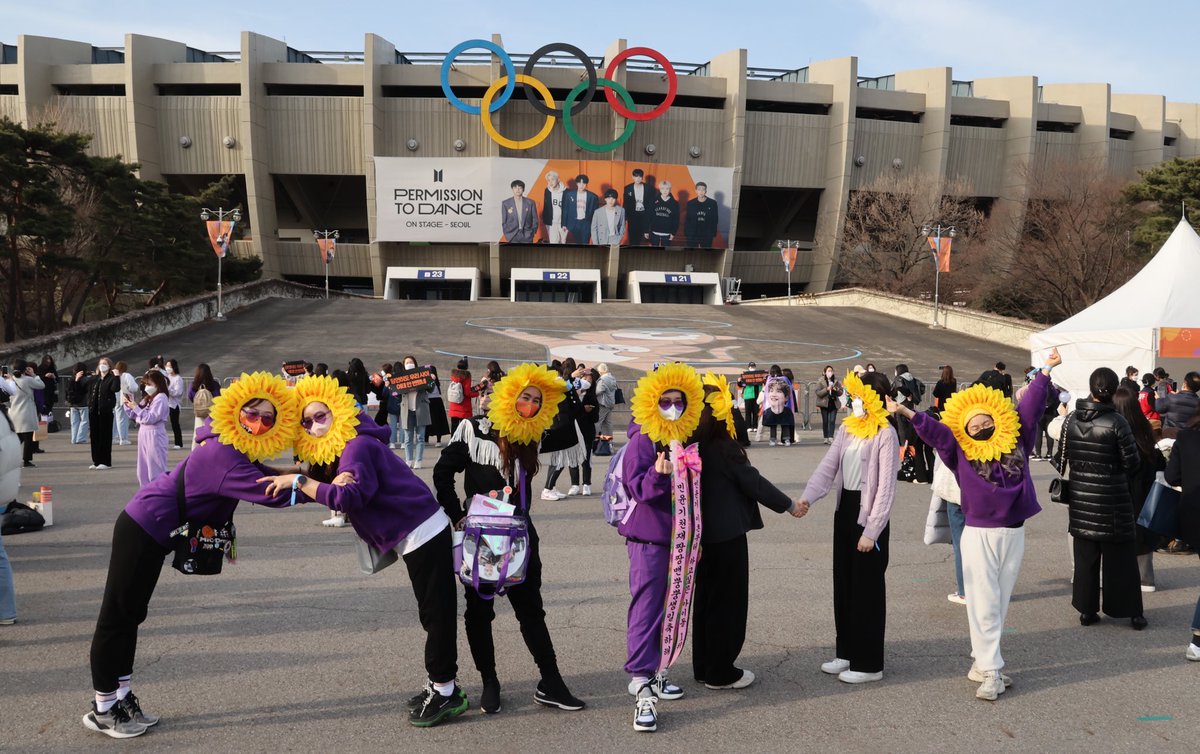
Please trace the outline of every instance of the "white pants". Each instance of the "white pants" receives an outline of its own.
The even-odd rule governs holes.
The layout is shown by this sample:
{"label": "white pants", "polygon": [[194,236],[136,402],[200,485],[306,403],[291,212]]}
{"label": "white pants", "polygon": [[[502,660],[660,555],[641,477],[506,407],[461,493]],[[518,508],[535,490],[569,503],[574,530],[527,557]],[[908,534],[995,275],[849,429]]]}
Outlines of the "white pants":
{"label": "white pants", "polygon": [[1012,592],[1019,574],[1025,546],[1025,528],[980,528],[967,525],[964,529],[961,540],[961,551],[972,652],[976,666],[981,671],[1000,670],[1005,666],[1000,650],[1000,642]]}
{"label": "white pants", "polygon": [[565,227],[551,224],[546,226],[545,225],[549,244],[561,244],[566,243],[568,233]]}

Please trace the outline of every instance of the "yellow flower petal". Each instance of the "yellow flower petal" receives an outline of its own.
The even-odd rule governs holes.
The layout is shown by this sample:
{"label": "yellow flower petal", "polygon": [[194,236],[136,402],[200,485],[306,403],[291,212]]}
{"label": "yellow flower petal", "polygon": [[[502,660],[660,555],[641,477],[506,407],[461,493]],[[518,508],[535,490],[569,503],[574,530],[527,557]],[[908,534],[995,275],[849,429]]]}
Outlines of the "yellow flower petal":
{"label": "yellow flower petal", "polygon": [[856,398],[862,400],[865,412],[864,416],[856,417],[851,411],[842,422],[850,434],[863,439],[870,439],[888,424],[888,414],[882,399],[874,389],[866,385],[856,373],[849,371],[843,379],[843,386],[850,401]]}
{"label": "yellow flower petal", "polygon": [[[1015,449],[1019,436],[1020,424],[1019,417],[1012,402],[1001,391],[979,384],[955,393],[947,401],[942,413],[942,421],[953,433],[967,459],[971,461],[995,461]],[[965,425],[970,416],[985,412],[992,417],[996,428],[992,437],[982,442],[972,438],[966,433]]]}
{"label": "yellow flower petal", "polygon": [[315,464],[330,464],[341,455],[347,442],[357,435],[358,413],[354,397],[331,376],[315,376],[303,379],[296,384],[295,393],[298,411],[297,424],[302,417],[304,409],[312,403],[317,402],[325,404],[332,414],[332,426],[323,437],[313,437],[300,425],[295,434],[295,453],[300,460]]}
{"label": "yellow flower petal", "polygon": [[[298,424],[298,410],[294,392],[281,377],[265,372],[256,372],[251,374],[244,373],[214,398],[210,414],[212,429],[221,443],[232,446],[254,462],[271,459],[293,445]],[[241,408],[248,403],[260,399],[269,401],[276,409],[276,423],[261,435],[251,435],[240,425],[239,416]]]}
{"label": "yellow flower petal", "polygon": [[[489,403],[488,418],[499,434],[511,442],[519,444],[537,443],[553,423],[559,412],[559,405],[567,388],[564,379],[549,368],[526,362],[510,370],[495,386]],[[516,412],[516,400],[524,389],[531,386],[539,389],[542,395],[542,408],[536,415],[526,418]]]}
{"label": "yellow flower petal", "polygon": [[[672,442],[683,442],[690,437],[698,426],[704,403],[703,385],[699,376],[691,366],[678,363],[664,364],[640,378],[634,392],[631,404],[632,413],[642,432],[657,444],[668,445]],[[658,402],[663,393],[670,390],[678,390],[686,396],[687,405],[682,416],[673,422],[660,416]]]}

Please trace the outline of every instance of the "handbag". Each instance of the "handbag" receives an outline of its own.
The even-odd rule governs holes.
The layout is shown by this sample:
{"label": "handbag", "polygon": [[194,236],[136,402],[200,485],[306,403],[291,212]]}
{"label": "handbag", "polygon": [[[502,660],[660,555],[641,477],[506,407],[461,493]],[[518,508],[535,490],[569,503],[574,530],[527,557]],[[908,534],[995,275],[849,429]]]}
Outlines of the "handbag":
{"label": "handbag", "polygon": [[384,551],[356,536],[355,543],[360,570],[367,575],[371,575],[383,570],[398,561],[399,557],[394,548]]}
{"label": "handbag", "polygon": [[1159,478],[1152,484],[1136,524],[1150,531],[1168,538],[1175,538],[1179,529],[1179,512],[1181,500],[1181,492],[1167,485],[1159,471]]}
{"label": "handbag", "polygon": [[898,481],[908,482],[912,483],[916,479],[915,458],[917,449],[906,442],[905,444],[900,447],[900,462],[897,474]]}
{"label": "handbag", "polygon": [[236,558],[236,531],[232,519],[221,525],[199,524],[189,521],[186,512],[184,482],[185,460],[172,473],[176,474],[176,502],[181,526],[172,533],[174,541],[174,556],[171,567],[187,575],[216,575],[221,572],[224,558],[228,557],[232,563]]}
{"label": "handbag", "polygon": [[617,387],[614,392],[614,405],[621,405],[626,403],[624,395],[622,388]]}
{"label": "handbag", "polygon": [[1068,415],[1062,425],[1056,457],[1053,462],[1054,467],[1061,476],[1052,480],[1049,487],[1050,498],[1052,502],[1063,504],[1069,504],[1069,498],[1070,488],[1069,481],[1066,477],[1068,458],[1066,453],[1067,439],[1070,424],[1074,413]]}

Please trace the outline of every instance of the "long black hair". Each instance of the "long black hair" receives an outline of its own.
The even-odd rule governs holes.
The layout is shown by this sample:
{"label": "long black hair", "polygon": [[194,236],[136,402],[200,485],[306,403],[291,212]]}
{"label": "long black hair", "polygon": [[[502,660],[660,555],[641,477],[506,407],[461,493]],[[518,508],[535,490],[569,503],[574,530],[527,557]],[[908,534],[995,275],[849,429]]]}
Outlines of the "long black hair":
{"label": "long black hair", "polygon": [[[723,420],[717,420],[713,413],[712,406],[706,401],[702,410],[699,424],[687,442],[689,444],[699,442],[702,455],[716,454],[719,459],[729,464],[748,464],[749,460],[744,448],[735,438],[729,435],[726,424]],[[705,396],[718,392],[719,388],[707,384],[704,388]]]}
{"label": "long black hair", "polygon": [[1153,457],[1155,450],[1155,442],[1153,430],[1147,418],[1141,409],[1138,394],[1127,387],[1121,386],[1113,393],[1113,403],[1118,411],[1126,420],[1129,424],[1144,464]]}
{"label": "long black hair", "polygon": [[1089,388],[1092,398],[1102,404],[1112,404],[1114,395],[1119,385],[1119,379],[1115,371],[1107,367],[1100,367],[1093,371],[1089,379]]}

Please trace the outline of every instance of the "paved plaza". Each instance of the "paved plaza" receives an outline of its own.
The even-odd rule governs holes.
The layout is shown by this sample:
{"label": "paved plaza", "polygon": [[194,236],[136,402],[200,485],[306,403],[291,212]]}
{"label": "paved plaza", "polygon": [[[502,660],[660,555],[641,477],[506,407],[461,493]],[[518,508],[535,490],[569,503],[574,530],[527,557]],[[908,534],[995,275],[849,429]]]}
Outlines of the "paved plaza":
{"label": "paved plaza", "polygon": [[[416,604],[402,567],[365,577],[356,570],[352,530],[323,528],[324,509],[312,504],[285,511],[239,507],[239,562],[215,578],[185,577],[166,566],[140,636],[134,682],[144,705],[164,721],[139,739],[114,743],[79,724],[91,698],[88,647],[102,592],[113,521],[135,489],[135,447],[114,448],[114,469],[88,472],[88,449],[59,432],[24,476],[23,495],[43,484],[54,485],[55,524],[42,532],[5,537],[16,578],[19,624],[0,628],[0,680],[7,702],[0,718],[0,751],[188,750],[231,751],[611,751],[660,748],[682,751],[1193,751],[1200,732],[1200,665],[1183,660],[1200,577],[1195,556],[1156,555],[1160,591],[1145,596],[1149,628],[1139,634],[1117,619],[1082,628],[1071,605],[1065,509],[1042,498],[1047,510],[1029,522],[1026,557],[1010,610],[1003,649],[1015,685],[994,704],[974,699],[965,609],[946,600],[954,581],[950,546],[921,544],[930,487],[901,484],[892,517],[885,679],[854,688],[818,671],[833,654],[831,567],[832,500],[822,501],[801,521],[764,511],[766,529],[750,534],[751,586],[749,629],[741,664],[759,677],[746,691],[709,691],[692,682],[687,648],[673,676],[688,692],[683,700],[659,703],[659,732],[635,734],[624,663],[627,562],[621,538],[604,523],[597,497],[535,503],[533,513],[541,536],[548,621],[567,683],[589,706],[577,714],[542,708],[532,702],[537,676],[509,607],[501,605],[495,627],[504,707],[489,717],[478,711],[479,680],[460,632],[459,677],[472,701],[467,714],[431,731],[409,726],[402,704],[424,681]],[[858,310],[717,307],[524,305],[363,301],[275,301],[117,353],[133,365],[158,352],[178,358],[185,372],[206,359],[219,377],[300,357],[340,366],[358,355],[372,368],[408,353],[439,363],[445,377],[456,353],[469,354],[478,375],[486,358],[545,359],[547,351],[582,348],[588,362],[607,360],[623,381],[663,357],[736,368],[751,360],[792,366],[803,379],[830,361],[840,368],[871,361],[888,370],[902,360],[927,379],[947,360],[968,380],[1000,357],[1018,373],[1028,354]],[[794,497],[824,452],[818,432],[806,431],[797,447],[752,447],[751,462]],[[1052,475],[1048,464],[1036,463],[1034,479],[1043,491]],[[429,482],[438,450],[429,446],[420,476]],[[595,481],[602,477],[607,459],[594,459]],[[187,451],[171,451],[172,465]]]}

